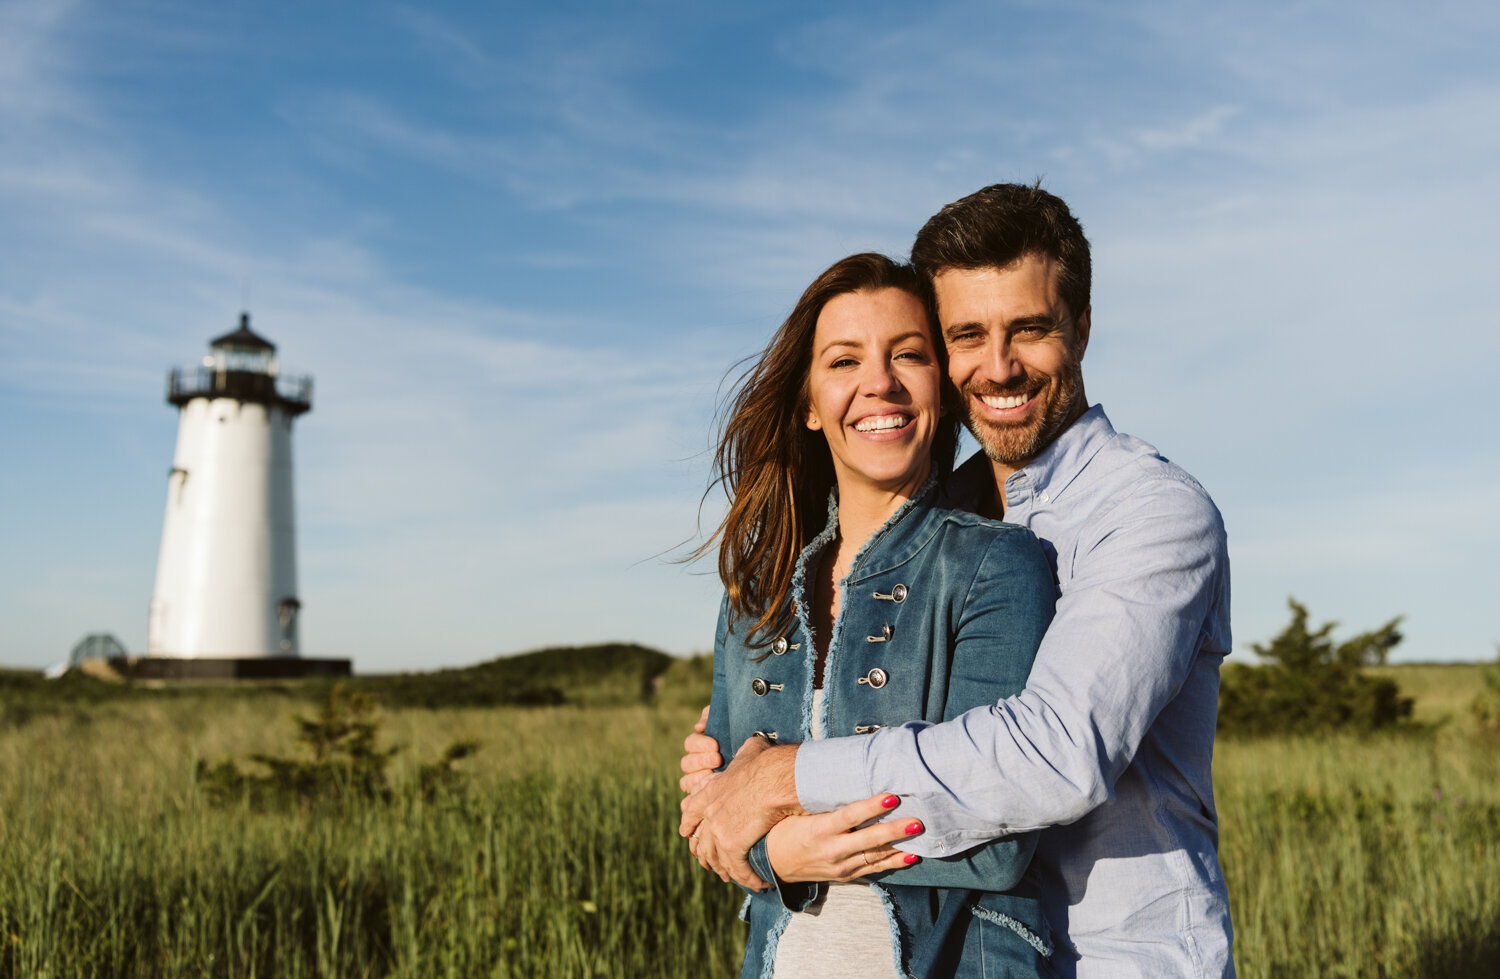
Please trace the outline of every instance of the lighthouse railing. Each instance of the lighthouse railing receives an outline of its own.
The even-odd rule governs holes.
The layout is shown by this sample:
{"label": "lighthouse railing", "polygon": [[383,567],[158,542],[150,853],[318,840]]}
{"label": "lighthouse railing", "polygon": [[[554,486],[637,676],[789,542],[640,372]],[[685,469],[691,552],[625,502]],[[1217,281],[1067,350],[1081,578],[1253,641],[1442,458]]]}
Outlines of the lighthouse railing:
{"label": "lighthouse railing", "polygon": [[313,377],[305,375],[272,375],[255,371],[223,370],[203,365],[171,369],[167,379],[167,401],[180,406],[198,397],[211,398],[222,397],[279,406],[295,415],[310,410],[313,386]]}

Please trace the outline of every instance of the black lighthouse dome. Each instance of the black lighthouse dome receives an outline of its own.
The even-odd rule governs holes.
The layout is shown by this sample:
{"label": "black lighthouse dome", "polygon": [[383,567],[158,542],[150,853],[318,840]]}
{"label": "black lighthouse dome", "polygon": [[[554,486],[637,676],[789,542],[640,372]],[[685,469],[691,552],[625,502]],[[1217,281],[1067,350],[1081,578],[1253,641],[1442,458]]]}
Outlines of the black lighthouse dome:
{"label": "black lighthouse dome", "polygon": [[294,417],[311,409],[312,378],[306,376],[296,377],[279,374],[275,344],[251,330],[249,312],[243,312],[240,318],[238,328],[211,341],[208,354],[197,367],[175,368],[169,373],[167,401],[180,407],[197,398],[231,398],[239,401],[281,408]]}
{"label": "black lighthouse dome", "polygon": [[237,329],[211,341],[210,349],[254,353],[275,353],[275,345],[252,330],[249,325],[249,312],[242,312]]}

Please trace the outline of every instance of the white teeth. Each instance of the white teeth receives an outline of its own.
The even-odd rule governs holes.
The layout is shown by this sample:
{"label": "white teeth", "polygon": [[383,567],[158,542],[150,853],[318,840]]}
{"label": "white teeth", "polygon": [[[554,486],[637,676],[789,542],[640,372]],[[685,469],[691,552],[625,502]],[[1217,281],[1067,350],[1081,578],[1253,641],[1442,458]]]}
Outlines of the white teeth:
{"label": "white teeth", "polygon": [[861,420],[854,426],[856,430],[863,433],[896,430],[905,426],[908,422],[908,417],[901,415],[888,415],[886,416],[873,416]]}
{"label": "white teeth", "polygon": [[989,407],[997,409],[1007,409],[1019,407],[1024,404],[1030,399],[1029,395],[1002,396],[980,395],[979,400]]}

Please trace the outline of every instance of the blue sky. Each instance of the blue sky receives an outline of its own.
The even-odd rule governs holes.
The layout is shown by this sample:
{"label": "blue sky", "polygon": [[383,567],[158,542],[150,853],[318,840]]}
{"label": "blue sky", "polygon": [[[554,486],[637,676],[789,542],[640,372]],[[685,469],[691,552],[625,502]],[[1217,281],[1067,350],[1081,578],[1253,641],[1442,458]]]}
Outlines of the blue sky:
{"label": "blue sky", "polygon": [[1288,595],[1351,632],[1407,615],[1402,659],[1487,659],[1495,655],[1500,448],[1486,394],[1500,357],[1489,283],[1500,255],[1500,7],[1482,3],[903,3],[722,5],[672,2],[517,4],[0,0],[0,540],[0,664],[46,665],[89,631],[110,631],[142,650],[177,418],[162,396],[165,370],[194,359],[247,308],[288,369],[316,376],[315,406],[295,431],[304,653],[352,657],[360,671],[430,668],[557,643],[634,640],[680,653],[709,649],[719,587],[709,564],[684,569],[661,556],[695,534],[719,383],[733,362],[758,350],[808,280],[840,255],[871,248],[904,257],[916,228],[939,206],[993,181],[1043,179],[1083,220],[1095,250],[1094,334],[1084,367],[1089,393],[1116,421],[1195,473],[1216,497],[1230,530],[1236,639],[1243,650],[1284,625]]}

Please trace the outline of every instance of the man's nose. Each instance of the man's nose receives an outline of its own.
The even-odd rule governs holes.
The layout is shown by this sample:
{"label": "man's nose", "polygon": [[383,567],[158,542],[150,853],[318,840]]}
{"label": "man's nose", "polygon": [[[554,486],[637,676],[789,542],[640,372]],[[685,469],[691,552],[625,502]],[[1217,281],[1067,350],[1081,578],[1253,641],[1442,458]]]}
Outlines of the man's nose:
{"label": "man's nose", "polygon": [[1015,354],[1012,346],[1006,339],[990,342],[985,367],[990,376],[988,380],[1001,385],[1025,375],[1024,368]]}

